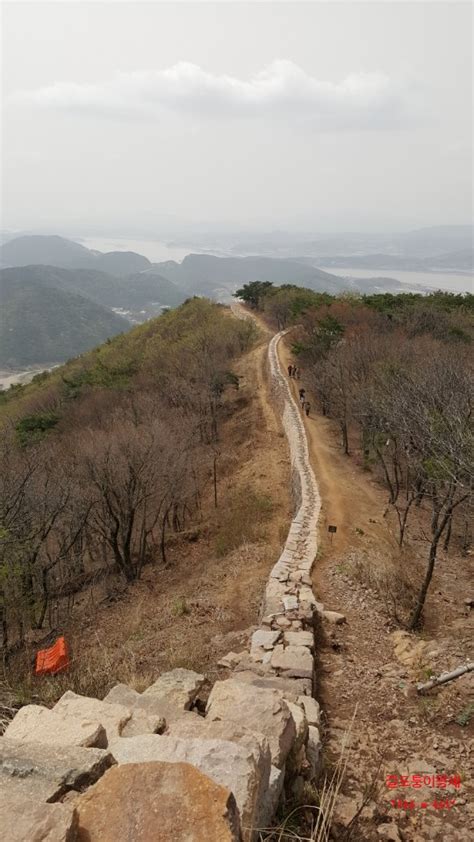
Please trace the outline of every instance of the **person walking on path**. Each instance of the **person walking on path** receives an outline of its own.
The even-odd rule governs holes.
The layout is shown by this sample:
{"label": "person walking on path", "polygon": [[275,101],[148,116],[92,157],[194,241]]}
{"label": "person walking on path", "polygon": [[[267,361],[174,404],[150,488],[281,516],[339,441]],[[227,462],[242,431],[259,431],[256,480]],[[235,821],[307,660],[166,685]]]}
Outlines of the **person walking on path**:
{"label": "person walking on path", "polygon": [[309,417],[310,409],[310,404],[307,400],[304,405],[305,413],[307,417]]}
{"label": "person walking on path", "polygon": [[293,372],[293,368],[292,364],[289,364],[288,367],[288,375],[291,379]]}
{"label": "person walking on path", "polygon": [[299,391],[299,395],[300,401],[305,398],[305,390],[304,388],[300,388]]}

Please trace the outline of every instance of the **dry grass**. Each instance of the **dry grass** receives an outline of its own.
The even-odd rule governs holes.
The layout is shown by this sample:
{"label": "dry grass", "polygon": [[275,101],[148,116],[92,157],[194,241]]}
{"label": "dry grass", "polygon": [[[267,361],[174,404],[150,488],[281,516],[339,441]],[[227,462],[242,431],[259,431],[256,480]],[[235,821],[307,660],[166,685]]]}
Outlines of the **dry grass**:
{"label": "dry grass", "polygon": [[343,735],[339,757],[330,775],[325,776],[321,786],[317,787],[314,783],[307,784],[304,794],[303,803],[293,806],[275,828],[259,830],[259,842],[329,842],[335,809],[339,793],[345,777],[351,740],[352,731],[357,711],[356,707],[349,727]]}
{"label": "dry grass", "polygon": [[402,559],[397,559],[374,552],[359,552],[350,554],[347,563],[348,574],[361,583],[376,591],[390,616],[401,625],[406,625],[416,599],[417,587],[412,564],[404,563]]}
{"label": "dry grass", "polygon": [[221,557],[236,549],[246,543],[256,542],[265,538],[265,525],[273,512],[273,503],[270,497],[257,491],[249,485],[247,485],[233,490],[226,498],[225,506],[220,512],[218,518],[215,542],[215,550],[217,555]]}
{"label": "dry grass", "polygon": [[[32,668],[18,669],[17,675],[22,676],[13,683],[3,681],[0,685],[0,711],[4,711],[4,719],[7,724],[13,716],[21,705],[34,703],[52,706],[66,690],[71,690],[79,694],[92,697],[102,698],[114,683],[124,683],[140,692],[147,688],[156,677],[151,674],[144,674],[138,666],[132,649],[126,646],[120,651],[110,649],[101,644],[97,637],[97,647],[82,655],[77,655],[71,658],[71,666],[66,672],[52,676],[36,676]],[[23,657],[30,663],[29,655],[25,653]]]}

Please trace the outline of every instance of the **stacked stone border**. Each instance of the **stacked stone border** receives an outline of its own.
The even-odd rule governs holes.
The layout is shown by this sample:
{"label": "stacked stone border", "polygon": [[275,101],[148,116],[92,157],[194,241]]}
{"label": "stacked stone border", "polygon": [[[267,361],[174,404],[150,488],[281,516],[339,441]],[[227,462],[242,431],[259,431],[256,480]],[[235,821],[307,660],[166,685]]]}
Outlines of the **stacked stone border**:
{"label": "stacked stone border", "polygon": [[[284,333],[277,333],[268,344],[268,370],[271,392],[289,443],[295,512],[283,550],[271,571],[265,589],[258,628],[252,634],[247,651],[227,654],[219,663],[228,676],[213,684],[202,716],[204,676],[182,668],[163,674],[141,694],[119,683],[101,700],[66,692],[51,710],[34,704],[21,708],[0,739],[0,824],[7,830],[9,842],[24,842],[34,839],[52,842],[103,842],[127,840],[134,825],[136,842],[167,839],[218,842],[255,842],[262,830],[272,825],[279,805],[288,798],[303,797],[305,782],[314,780],[321,771],[320,708],[315,698],[314,617],[323,610],[313,595],[311,573],[318,547],[317,527],[321,504],[318,486],[310,462],[304,422],[278,358],[278,345]],[[232,308],[237,316],[248,318],[240,308]]]}

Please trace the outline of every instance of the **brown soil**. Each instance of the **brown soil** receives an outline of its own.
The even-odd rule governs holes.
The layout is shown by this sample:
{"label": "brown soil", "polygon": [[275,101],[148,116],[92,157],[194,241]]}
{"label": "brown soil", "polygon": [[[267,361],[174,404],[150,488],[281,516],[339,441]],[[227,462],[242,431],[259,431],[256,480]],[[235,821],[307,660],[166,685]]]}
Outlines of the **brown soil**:
{"label": "brown soil", "polygon": [[[69,625],[61,630],[70,642],[74,657],[74,671],[41,682],[28,680],[23,690],[25,698],[33,696],[48,703],[58,698],[65,689],[101,696],[116,682],[123,681],[142,690],[165,670],[180,666],[203,671],[212,680],[218,677],[217,659],[233,649],[241,650],[257,618],[266,579],[285,540],[291,516],[289,461],[285,438],[267,393],[265,362],[269,331],[263,331],[255,348],[233,366],[240,377],[239,391],[227,390],[225,397],[225,419],[222,423],[218,467],[218,510],[214,508],[212,478],[210,474],[207,498],[203,502],[203,519],[187,532],[187,538],[178,538],[169,553],[170,566],[166,569],[159,563],[145,568],[141,581],[129,587],[117,578],[77,597]],[[244,496],[248,488],[271,503],[271,511],[252,512],[254,534],[237,548],[221,551],[216,543],[234,517],[228,501]]]}
{"label": "brown soil", "polygon": [[[346,625],[319,628],[318,667],[318,695],[325,713],[325,753],[328,770],[339,755],[342,739],[354,716],[346,777],[336,811],[335,839],[376,840],[383,838],[413,842],[428,840],[451,842],[471,839],[474,806],[472,802],[472,742],[474,707],[469,725],[461,726],[455,719],[467,713],[473,701],[473,673],[423,697],[416,695],[415,683],[468,661],[474,621],[463,601],[472,594],[472,557],[463,558],[454,539],[448,555],[441,553],[426,605],[424,633],[407,635],[393,617],[392,603],[380,582],[390,585],[391,578],[406,579],[409,596],[422,575],[426,545],[420,538],[425,516],[422,511],[411,530],[403,555],[397,547],[394,524],[385,514],[387,495],[373,474],[363,471],[357,453],[349,458],[342,453],[336,424],[312,412],[305,422],[313,465],[321,493],[320,550],[314,574],[314,590],[325,607],[345,614]],[[461,775],[461,788],[386,788],[386,774],[407,775],[425,771],[432,775]],[[359,821],[353,823],[350,835],[344,830],[364,800],[372,782],[375,788]],[[280,343],[280,357],[285,370],[291,358],[289,344]],[[432,803],[456,798],[456,806],[436,809]],[[390,800],[415,801],[415,806],[392,807]],[[326,529],[330,523],[338,528],[332,540]],[[305,380],[291,382],[295,395]],[[403,615],[403,603],[396,608]]]}

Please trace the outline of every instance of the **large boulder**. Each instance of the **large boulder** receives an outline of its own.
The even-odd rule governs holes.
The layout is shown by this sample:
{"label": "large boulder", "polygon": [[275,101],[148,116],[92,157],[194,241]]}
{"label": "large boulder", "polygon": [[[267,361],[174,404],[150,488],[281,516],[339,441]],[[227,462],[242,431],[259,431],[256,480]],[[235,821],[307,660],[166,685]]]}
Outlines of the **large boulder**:
{"label": "large boulder", "polygon": [[92,788],[75,802],[79,820],[77,842],[166,842],[218,842],[241,842],[238,813],[234,797],[228,789],[219,785],[197,769],[185,763],[152,762],[145,765],[133,764],[113,768]]}
{"label": "large boulder", "polygon": [[105,703],[97,699],[80,695],[67,690],[54,706],[53,711],[71,719],[92,719],[100,722],[106,732],[108,742],[121,734],[124,727],[131,718],[131,710],[121,705]]}
{"label": "large boulder", "polygon": [[79,746],[104,748],[108,745],[105,729],[98,720],[87,717],[72,717],[62,711],[49,709],[38,705],[27,705],[19,710],[5,732],[5,737],[30,743],[41,743],[50,746]]}
{"label": "large boulder", "polygon": [[270,688],[259,688],[234,679],[214,683],[206,708],[207,716],[210,720],[220,719],[225,722],[241,723],[244,719],[246,727],[265,736],[269,743],[273,766],[282,767],[295,739],[296,731],[294,721],[281,692]]}
{"label": "large boulder", "polygon": [[50,746],[46,749],[44,744],[16,741],[3,736],[0,740],[0,785],[8,789],[8,782],[22,783],[26,793],[27,785],[31,785],[31,793],[33,800],[57,802],[70,790],[82,791],[98,780],[115,761],[109,752],[98,749],[76,747]]}
{"label": "large boulder", "polygon": [[[255,739],[243,739],[238,743],[224,739],[184,738],[171,736],[144,735],[136,737],[119,738],[112,743],[111,751],[118,764],[143,763],[162,761],[173,763],[182,762],[190,763],[221,785],[231,790],[236,800],[244,829],[252,828],[255,822],[260,791],[265,787],[268,780],[270,764],[268,760],[266,765],[262,757],[263,749]],[[244,839],[252,838],[246,830]]]}
{"label": "large boulder", "polygon": [[261,812],[262,801],[268,788],[271,768],[271,757],[268,742],[265,736],[260,733],[256,733],[250,730],[242,724],[227,721],[213,720],[188,712],[187,716],[171,724],[166,732],[168,736],[183,738],[216,739],[235,742],[244,746],[252,752],[255,761],[258,774],[257,779],[258,790],[255,797],[256,811],[253,816],[253,825],[263,827]]}
{"label": "large boulder", "polygon": [[151,697],[155,700],[160,700],[176,709],[189,710],[196,698],[205,680],[204,676],[193,671],[185,669],[179,668],[161,675],[141,696],[145,698]]}

